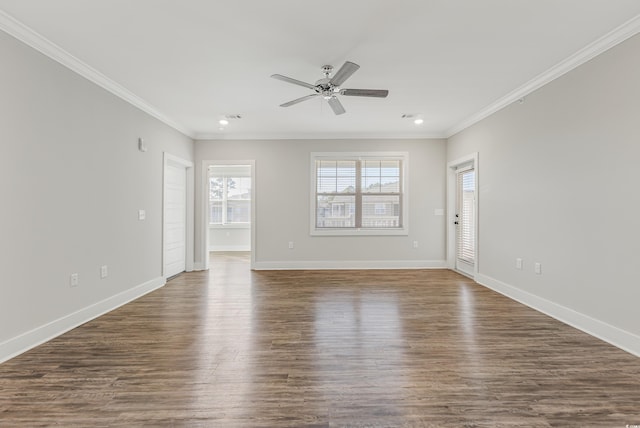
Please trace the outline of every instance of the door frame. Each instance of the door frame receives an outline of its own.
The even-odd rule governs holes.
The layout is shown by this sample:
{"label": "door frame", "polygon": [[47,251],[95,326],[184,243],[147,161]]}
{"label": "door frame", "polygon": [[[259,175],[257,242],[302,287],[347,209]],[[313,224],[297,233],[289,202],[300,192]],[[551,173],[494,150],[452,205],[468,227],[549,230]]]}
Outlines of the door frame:
{"label": "door frame", "polygon": [[204,270],[208,270],[210,266],[209,261],[209,167],[215,165],[249,165],[251,172],[251,223],[250,227],[251,231],[251,245],[250,268],[255,270],[256,256],[256,191],[255,160],[203,160],[201,176],[202,190],[201,196],[202,200],[201,213],[201,230],[203,235],[200,240],[201,244],[199,251],[200,260],[202,260]]}
{"label": "door frame", "polygon": [[185,241],[185,271],[190,272],[194,270],[194,240],[195,236],[194,231],[194,207],[195,183],[194,166],[193,162],[187,160],[171,154],[167,152],[163,152],[163,200],[162,204],[163,208],[162,213],[162,247],[161,264],[162,276],[166,279],[165,273],[164,256],[166,248],[165,224],[166,214],[166,177],[167,168],[170,166],[184,168],[186,176],[186,202],[185,225],[186,234]]}
{"label": "door frame", "polygon": [[478,226],[479,222],[479,157],[478,152],[475,152],[447,163],[447,218],[446,225],[447,247],[447,267],[452,270],[468,275],[456,269],[456,232],[455,221],[457,193],[457,169],[463,166],[470,165],[475,169],[475,187],[474,192],[475,196],[474,207],[476,215],[474,220],[475,234],[475,256],[473,272],[473,277],[477,277],[479,270],[479,261],[480,257],[479,250],[479,230]]}

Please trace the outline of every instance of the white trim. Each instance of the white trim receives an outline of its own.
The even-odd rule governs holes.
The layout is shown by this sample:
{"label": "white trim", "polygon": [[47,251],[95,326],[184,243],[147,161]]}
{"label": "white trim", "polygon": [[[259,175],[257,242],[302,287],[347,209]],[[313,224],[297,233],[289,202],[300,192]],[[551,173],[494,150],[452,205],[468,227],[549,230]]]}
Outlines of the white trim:
{"label": "white trim", "polygon": [[[386,229],[382,228],[378,229],[374,228],[348,229],[347,228],[343,229],[337,228],[333,229],[329,228],[319,229],[312,228],[309,235],[314,237],[319,236],[368,236],[408,236],[409,232],[408,227],[403,227],[401,228],[392,228]],[[315,227],[315,220],[314,225]]]}
{"label": "white trim", "polygon": [[137,299],[165,285],[166,281],[163,277],[159,277],[124,291],[58,319],[0,343],[0,363],[4,362],[69,331]]}
{"label": "white trim", "polygon": [[256,263],[256,167],[256,160],[202,160],[201,182],[202,186],[201,196],[202,200],[201,209],[201,233],[203,236],[200,247],[198,251],[201,262],[197,264],[196,270],[209,270],[209,225],[209,167],[215,165],[250,165],[251,169],[251,221],[250,225],[251,231],[251,247],[250,268],[253,269]]}
{"label": "white trim", "polygon": [[[478,276],[480,255],[479,252],[479,198],[480,200],[479,187],[480,176],[479,169],[479,156],[478,151],[447,163],[447,181],[446,186],[447,208],[446,231],[446,254],[447,260],[446,264],[449,269],[456,270],[456,255],[455,251],[456,245],[456,230],[454,226],[456,209],[456,200],[457,196],[456,177],[457,172],[461,171],[461,167],[469,166],[474,168],[476,177],[475,184],[475,233],[476,255],[474,263],[473,277]],[[470,276],[464,272],[459,272],[465,275]]]}
{"label": "white trim", "polygon": [[250,267],[253,270],[256,262],[256,251],[257,253],[256,238],[257,229],[256,220],[256,164],[255,160],[251,160],[249,164],[251,165],[251,244]]}
{"label": "white trim", "polygon": [[195,270],[209,270],[209,196],[209,166],[214,164],[211,161],[203,160],[201,164],[201,173],[200,177],[201,183],[201,190],[200,205],[201,214],[200,245],[197,251],[197,256],[200,261],[197,265],[198,269]]}
{"label": "white trim", "polygon": [[442,132],[426,132],[422,133],[408,132],[363,132],[341,133],[302,133],[298,132],[294,133],[240,133],[226,134],[222,133],[197,133],[193,139],[200,141],[221,140],[314,140],[343,139],[347,140],[354,139],[382,140],[387,139],[401,140],[408,139],[446,139],[446,134]]}
{"label": "white trim", "polygon": [[165,179],[167,166],[171,165],[185,168],[186,178],[186,233],[185,246],[186,251],[185,256],[185,270],[188,272],[195,270],[194,265],[194,250],[195,228],[194,217],[195,203],[194,199],[195,197],[195,175],[193,162],[178,157],[163,151],[163,200],[162,241],[162,267],[164,276],[165,228],[164,219],[165,206],[164,202],[166,197]]}
{"label": "white trim", "polygon": [[446,269],[446,262],[443,260],[415,260],[395,261],[377,260],[355,261],[347,261],[339,260],[337,261],[279,261],[257,262],[253,268],[255,270],[382,270],[421,269]]}
{"label": "white trim", "polygon": [[640,337],[634,334],[566,307],[520,289],[483,274],[477,274],[475,280],[480,284],[488,288],[553,318],[593,336],[634,355],[640,357]]}
{"label": "white trim", "polygon": [[640,14],[598,39],[524,84],[451,128],[444,133],[446,139],[456,134],[515,102],[592,59],[640,32]]}
{"label": "white trim", "polygon": [[251,226],[250,223],[229,223],[225,224],[209,223],[209,229],[212,230],[237,230],[250,229]]}
{"label": "white trim", "polygon": [[157,119],[184,135],[194,138],[195,133],[166,116],[150,104],[124,87],[66,51],[62,48],[9,15],[0,10],[0,29],[76,73]]}

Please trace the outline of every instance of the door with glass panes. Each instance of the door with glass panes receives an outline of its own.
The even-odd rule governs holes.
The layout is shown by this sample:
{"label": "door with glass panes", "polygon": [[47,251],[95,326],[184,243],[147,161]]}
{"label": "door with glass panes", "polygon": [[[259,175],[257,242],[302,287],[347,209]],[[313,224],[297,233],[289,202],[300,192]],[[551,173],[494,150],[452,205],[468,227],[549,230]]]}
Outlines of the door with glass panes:
{"label": "door with glass panes", "polygon": [[476,233],[475,229],[476,221],[476,205],[475,200],[476,176],[474,167],[470,165],[456,170],[456,212],[455,216],[456,234],[456,259],[455,266],[457,270],[470,276],[474,276],[476,257]]}

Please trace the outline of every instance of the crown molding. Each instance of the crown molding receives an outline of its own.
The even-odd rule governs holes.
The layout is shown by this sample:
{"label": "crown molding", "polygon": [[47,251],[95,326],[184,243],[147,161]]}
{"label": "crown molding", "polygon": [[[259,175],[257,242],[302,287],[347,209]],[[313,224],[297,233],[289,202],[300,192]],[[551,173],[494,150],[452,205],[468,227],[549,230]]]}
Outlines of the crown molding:
{"label": "crown molding", "polygon": [[353,139],[386,140],[426,139],[446,139],[445,133],[344,133],[324,133],[320,132],[316,133],[236,133],[232,134],[228,133],[197,133],[194,138],[196,141],[211,140],[331,140],[342,139],[346,140]]}
{"label": "crown molding", "polygon": [[449,138],[504,108],[576,68],[640,32],[640,14],[628,21],[585,47],[508,94],[449,129],[445,134],[445,138]]}
{"label": "crown molding", "polygon": [[6,13],[0,10],[0,29],[15,38],[45,55],[106,90],[169,126],[179,132],[193,139],[193,132],[168,117],[138,96],[74,56]]}

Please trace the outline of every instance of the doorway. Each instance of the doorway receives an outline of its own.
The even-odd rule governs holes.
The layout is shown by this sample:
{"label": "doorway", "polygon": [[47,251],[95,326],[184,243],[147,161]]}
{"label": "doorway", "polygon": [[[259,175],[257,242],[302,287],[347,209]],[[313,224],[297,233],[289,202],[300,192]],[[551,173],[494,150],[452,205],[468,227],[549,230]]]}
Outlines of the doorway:
{"label": "doorway", "polygon": [[216,259],[209,256],[213,253],[235,253],[249,258],[252,268],[255,260],[255,192],[254,161],[214,161],[203,161],[203,180],[205,189],[204,237],[205,268],[208,269],[211,261]]}
{"label": "doorway", "polygon": [[447,258],[449,267],[473,279],[478,273],[478,191],[478,165],[477,152],[448,164],[447,195],[449,212],[447,228],[448,244]]}

